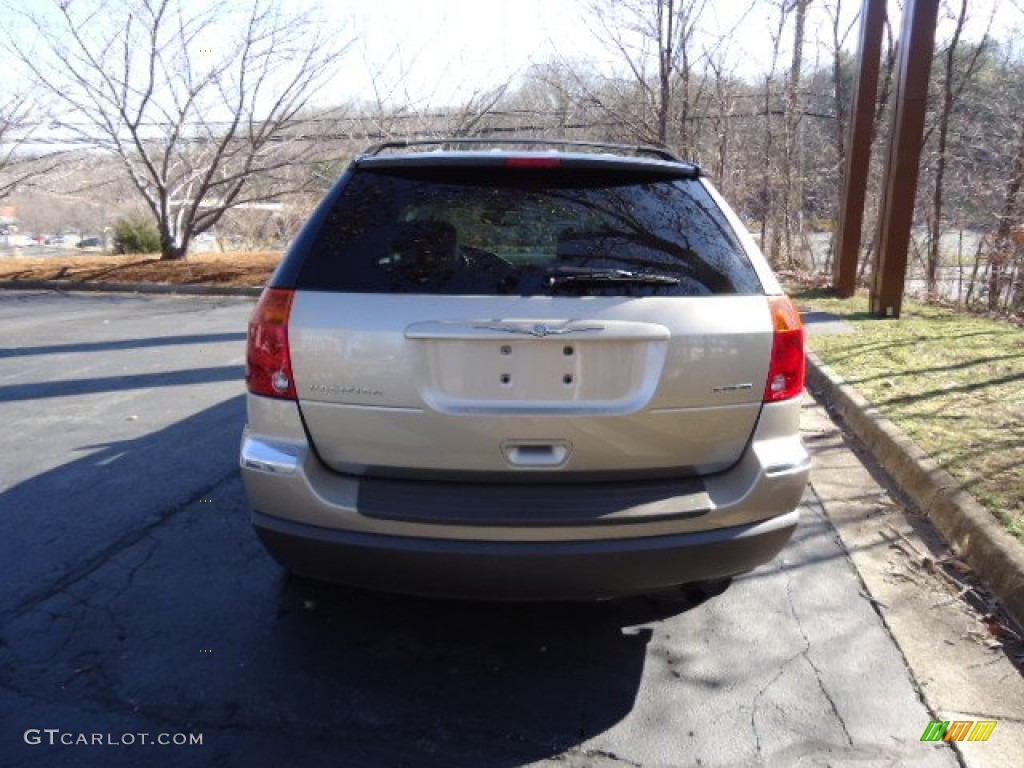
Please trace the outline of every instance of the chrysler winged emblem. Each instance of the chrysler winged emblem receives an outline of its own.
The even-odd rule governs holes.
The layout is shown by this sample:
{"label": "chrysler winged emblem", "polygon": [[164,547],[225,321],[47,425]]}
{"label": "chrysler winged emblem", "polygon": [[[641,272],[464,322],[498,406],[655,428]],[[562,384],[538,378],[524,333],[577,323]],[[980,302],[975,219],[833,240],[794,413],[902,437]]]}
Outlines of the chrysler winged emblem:
{"label": "chrysler winged emblem", "polygon": [[587,325],[571,325],[576,321],[570,320],[558,325],[550,325],[540,322],[504,322],[498,321],[474,326],[475,328],[530,336],[541,338],[553,335],[563,335],[582,332],[604,330],[604,326],[599,324]]}

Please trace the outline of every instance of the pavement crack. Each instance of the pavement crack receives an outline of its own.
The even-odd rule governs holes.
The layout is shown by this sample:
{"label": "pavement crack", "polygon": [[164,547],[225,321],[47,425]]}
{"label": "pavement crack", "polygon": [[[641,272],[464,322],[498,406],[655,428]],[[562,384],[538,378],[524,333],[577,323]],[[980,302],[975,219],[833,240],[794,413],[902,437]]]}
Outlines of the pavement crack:
{"label": "pavement crack", "polygon": [[792,587],[792,580],[789,566],[784,567],[786,577],[785,588],[788,606],[803,640],[804,646],[798,655],[804,659],[813,672],[818,686],[829,705],[842,730],[848,745],[853,747],[853,740],[843,717],[838,708],[834,699],[824,683],[821,670],[810,657],[811,641],[806,632],[803,621],[798,612],[793,598]]}
{"label": "pavement crack", "polygon": [[[751,731],[754,737],[756,754],[760,757],[762,753],[762,744],[761,735],[757,726],[756,717],[760,707],[759,701],[775,684],[781,678],[792,663],[806,652],[806,647],[805,650],[794,654],[787,658],[779,667],[775,675],[761,687],[753,698],[751,706],[750,719]],[[787,572],[787,596],[790,597],[788,588],[789,582],[789,576]],[[791,601],[789,609],[793,610]],[[804,635],[805,643],[808,638]]]}
{"label": "pavement crack", "polygon": [[802,657],[803,653],[796,653],[789,657],[780,665],[778,670],[774,676],[762,687],[754,697],[752,701],[750,719],[751,730],[755,740],[756,755],[761,756],[762,752],[762,747],[761,736],[756,723],[756,716],[760,708],[759,701],[775,684],[785,673],[791,664],[796,660]]}
{"label": "pavement crack", "polygon": [[82,623],[89,608],[89,602],[80,596],[69,592],[67,596],[73,603],[69,610],[62,610],[54,612],[46,611],[46,615],[53,621],[62,619],[70,622],[71,626],[67,630],[59,647],[55,650],[54,655],[61,654],[78,634]]}
{"label": "pavement crack", "polygon": [[150,523],[127,533],[65,574],[47,587],[27,596],[17,604],[0,615],[0,620],[6,622],[20,617],[89,576],[120,553],[133,546],[167,523],[188,507],[214,492],[218,487],[234,478],[238,472],[237,466],[232,466],[231,470],[225,473],[184,500],[164,510]]}
{"label": "pavement crack", "polygon": [[[827,512],[827,508],[821,496],[811,482],[811,488],[823,517],[833,529],[833,536],[857,580],[860,593],[876,616],[889,642],[898,654],[918,702],[922,705],[932,720],[940,719],[936,709],[926,695],[915,671],[908,660],[906,653],[891,625],[886,614],[889,609],[873,596],[860,568],[854,559],[853,554],[840,534],[836,523]],[[945,742],[960,767],[967,766],[959,744],[951,741]],[[843,431],[844,440],[852,440],[849,446],[859,453],[870,453],[858,440],[847,431]],[[790,606],[793,607],[787,580],[787,594],[790,598]],[[840,423],[834,413],[831,416],[834,423]],[[893,489],[889,488],[885,493],[892,496]]]}
{"label": "pavement crack", "polygon": [[590,761],[597,759],[600,765],[606,765],[610,762],[618,763],[635,768],[642,768],[642,764],[621,756],[614,752],[608,750],[598,749],[582,749],[576,748],[563,753],[562,757],[567,756],[578,756]]}
{"label": "pavement crack", "polygon": [[623,757],[613,752],[604,750],[587,750],[584,754],[589,757],[593,756],[605,758],[616,762],[620,762],[636,768],[642,768],[642,764]]}
{"label": "pavement crack", "polygon": [[[122,594],[126,592],[134,586],[135,579],[140,570],[149,563],[157,549],[157,542],[151,539],[151,544],[143,557],[131,569],[128,574],[123,587],[117,594]],[[148,532],[141,538],[150,538]]]}

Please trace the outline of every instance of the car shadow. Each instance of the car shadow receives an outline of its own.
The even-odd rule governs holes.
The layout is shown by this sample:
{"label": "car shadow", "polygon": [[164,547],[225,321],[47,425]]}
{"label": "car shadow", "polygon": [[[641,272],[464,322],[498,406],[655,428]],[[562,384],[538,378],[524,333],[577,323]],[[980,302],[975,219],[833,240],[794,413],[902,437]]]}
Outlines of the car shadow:
{"label": "car shadow", "polygon": [[[151,434],[94,447],[87,455],[38,475],[0,494],[9,584],[0,611],[0,734],[23,734],[27,728],[58,728],[77,733],[202,733],[203,745],[158,754],[175,765],[516,766],[583,750],[585,743],[623,720],[633,710],[645,679],[655,623],[715,600],[717,591],[681,590],[656,596],[590,603],[470,603],[377,594],[287,576],[266,554],[252,529],[237,467],[238,438],[244,416],[242,398],[234,397]],[[12,761],[38,765],[114,766],[148,764],[149,752],[22,744],[4,738],[3,752]]]}
{"label": "car shadow", "polygon": [[239,382],[244,376],[244,367],[239,365],[222,365],[183,370],[128,374],[61,381],[39,382],[0,386],[0,403],[33,401],[42,399],[127,391],[150,388],[204,384]]}
{"label": "car shadow", "polygon": [[57,344],[34,346],[0,347],[0,359],[18,357],[78,353],[130,351],[152,348],[164,348],[170,346],[180,346],[200,344],[214,344],[235,341],[244,341],[246,336],[245,332],[224,332],[216,333],[166,336]]}
{"label": "car shadow", "polygon": [[279,693],[294,701],[295,727],[326,739],[364,745],[366,754],[349,755],[345,765],[514,766],[562,755],[614,726],[632,711],[640,686],[653,629],[645,625],[688,611],[721,592],[725,583],[708,592],[696,588],[663,594],[589,603],[509,603],[438,600],[351,589],[289,575],[280,576],[277,618],[265,652],[274,657],[289,686]]}

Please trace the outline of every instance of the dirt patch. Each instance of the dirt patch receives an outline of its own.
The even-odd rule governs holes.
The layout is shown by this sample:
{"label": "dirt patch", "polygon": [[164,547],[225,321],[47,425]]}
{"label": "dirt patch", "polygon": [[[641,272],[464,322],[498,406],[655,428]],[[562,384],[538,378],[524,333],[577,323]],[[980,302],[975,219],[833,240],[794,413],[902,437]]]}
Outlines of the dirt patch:
{"label": "dirt patch", "polygon": [[196,255],[182,261],[164,261],[150,255],[125,255],[117,256],[93,254],[39,257],[0,257],[0,280],[57,280],[88,283],[117,283],[204,284],[225,286],[258,287],[266,283],[282,256],[282,252],[241,252],[237,253]]}

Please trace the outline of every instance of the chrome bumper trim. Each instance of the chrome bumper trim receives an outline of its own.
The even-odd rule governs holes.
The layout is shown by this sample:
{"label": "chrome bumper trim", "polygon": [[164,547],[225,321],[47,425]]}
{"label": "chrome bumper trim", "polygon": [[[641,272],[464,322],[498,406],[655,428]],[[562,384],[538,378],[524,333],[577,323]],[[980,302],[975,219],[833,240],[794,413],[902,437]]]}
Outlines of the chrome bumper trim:
{"label": "chrome bumper trim", "polygon": [[240,455],[240,467],[276,475],[296,475],[305,455],[305,448],[289,443],[283,443],[268,441],[247,436],[243,439]]}

